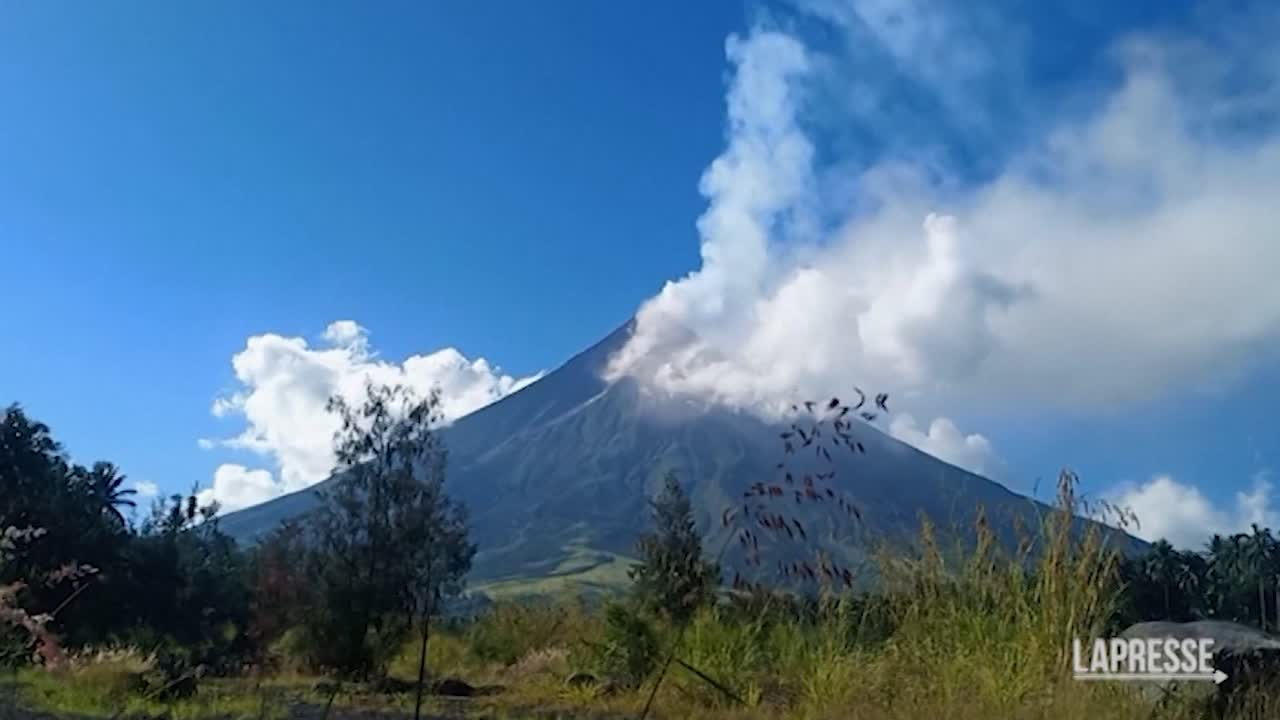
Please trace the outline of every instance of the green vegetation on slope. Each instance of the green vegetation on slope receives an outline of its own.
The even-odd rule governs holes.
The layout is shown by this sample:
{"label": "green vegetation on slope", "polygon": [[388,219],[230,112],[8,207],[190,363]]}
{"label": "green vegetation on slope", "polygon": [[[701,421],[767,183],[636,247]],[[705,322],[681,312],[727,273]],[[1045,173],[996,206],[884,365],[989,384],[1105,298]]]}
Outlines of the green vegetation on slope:
{"label": "green vegetation on slope", "polygon": [[544,574],[532,577],[500,578],[474,585],[472,590],[497,600],[545,599],[568,595],[599,596],[615,595],[625,591],[630,582],[628,571],[635,560],[627,556],[593,549],[580,545],[569,545],[563,549],[560,562]]}

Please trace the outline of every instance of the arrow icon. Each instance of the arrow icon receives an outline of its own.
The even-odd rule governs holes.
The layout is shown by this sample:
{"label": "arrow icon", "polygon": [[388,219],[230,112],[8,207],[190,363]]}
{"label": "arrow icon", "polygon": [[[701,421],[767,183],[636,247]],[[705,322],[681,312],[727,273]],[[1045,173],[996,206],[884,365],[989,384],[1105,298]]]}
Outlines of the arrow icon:
{"label": "arrow icon", "polygon": [[1073,673],[1073,679],[1080,681],[1111,681],[1134,682],[1169,681],[1211,681],[1219,685],[1229,677],[1225,672],[1216,669],[1211,673],[1207,672],[1201,673],[1109,673],[1105,672],[1087,673]]}

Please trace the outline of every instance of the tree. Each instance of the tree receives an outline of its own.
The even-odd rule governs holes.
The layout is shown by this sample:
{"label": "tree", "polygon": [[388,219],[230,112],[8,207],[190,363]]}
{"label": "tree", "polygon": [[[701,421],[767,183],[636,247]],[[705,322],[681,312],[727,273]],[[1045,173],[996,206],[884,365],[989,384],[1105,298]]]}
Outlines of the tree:
{"label": "tree", "polygon": [[665,477],[663,491],[651,502],[656,529],[640,538],[638,549],[641,561],[629,571],[639,597],[648,607],[664,614],[677,624],[684,624],[698,608],[710,602],[720,581],[719,565],[706,560],[703,555],[702,540],[693,520],[691,504],[674,474],[669,472]]}
{"label": "tree", "polygon": [[1179,554],[1179,560],[1175,580],[1175,586],[1186,607],[1186,611],[1183,619],[1189,620],[1202,619],[1208,615],[1205,593],[1208,571],[1207,561],[1201,554],[1191,551],[1184,551]]}
{"label": "tree", "polygon": [[1170,620],[1174,619],[1172,604],[1171,600],[1174,588],[1177,582],[1178,569],[1180,562],[1179,554],[1167,540],[1160,540],[1153,544],[1151,549],[1145,557],[1144,570],[1147,579],[1158,587],[1163,600],[1162,607],[1162,619]]}
{"label": "tree", "polygon": [[446,452],[433,431],[438,421],[439,394],[433,391],[421,399],[405,387],[367,384],[363,405],[354,408],[340,397],[331,398],[328,408],[339,416],[342,425],[334,438],[338,480],[332,488],[321,492],[322,503],[309,522],[313,541],[308,570],[316,590],[315,646],[325,652],[320,662],[349,675],[367,675],[382,671],[417,613],[429,617],[439,598],[458,590],[476,549],[467,542],[465,513],[444,492]]}
{"label": "tree", "polygon": [[[158,641],[184,646],[200,661],[230,660],[229,653],[241,649],[248,610],[248,589],[242,556],[232,540],[218,530],[216,506],[200,507],[195,494],[159,500],[136,528],[127,522],[122,509],[133,507],[132,490],[125,488],[126,478],[112,462],[96,462],[86,468],[71,462],[46,425],[28,417],[17,404],[0,410],[0,528],[38,528],[38,542],[20,542],[21,552],[11,550],[0,566],[0,589],[7,588],[9,606],[16,600],[40,616],[57,609],[43,630],[69,647],[120,641],[150,645]],[[84,571],[66,583],[69,567]],[[84,590],[85,600],[71,602]]]}
{"label": "tree", "polygon": [[83,476],[87,487],[87,496],[91,499],[91,503],[110,515],[123,526],[128,524],[120,508],[135,508],[136,504],[132,498],[137,492],[133,489],[122,488],[126,478],[113,463],[100,461],[95,463]]}
{"label": "tree", "polygon": [[1211,603],[1215,616],[1227,619],[1237,620],[1235,603],[1237,590],[1236,586],[1240,568],[1238,544],[1235,539],[1214,534],[1208,546],[1208,563]]}
{"label": "tree", "polygon": [[[0,410],[0,527],[40,528],[41,538],[0,567],[0,586],[26,579],[24,594],[31,607],[49,608],[63,606],[72,590],[62,583],[29,582],[72,565],[96,568],[94,596],[99,594],[101,581],[121,568],[122,553],[129,539],[127,525],[105,510],[88,481],[94,472],[72,464],[45,424],[28,417],[16,403]],[[115,608],[97,596],[93,603],[75,603],[57,616],[53,630],[64,638],[82,639],[89,635],[103,635],[100,629],[114,620]]]}
{"label": "tree", "polygon": [[[60,639],[49,627],[55,616],[88,585],[79,582],[94,574],[97,570],[89,566],[69,564],[47,575],[26,580],[21,579],[6,583],[0,582],[0,630],[17,629],[17,638],[0,637],[0,663],[16,665],[23,660],[27,650],[34,650],[34,656],[49,666],[56,666],[65,661]],[[23,591],[32,584],[57,585],[69,580],[74,588],[70,596],[56,608],[46,612],[33,612],[22,601]],[[32,542],[46,534],[42,528],[20,528],[0,526],[0,571],[4,570]],[[22,649],[14,654],[15,646]]]}
{"label": "tree", "polygon": [[254,550],[251,565],[252,588],[250,632],[258,648],[265,648],[297,623],[297,618],[305,616],[306,609],[312,600],[305,574],[305,568],[299,564],[298,558],[306,556],[305,527],[300,521],[292,520],[282,524],[266,537]]}
{"label": "tree", "polygon": [[216,502],[201,506],[194,492],[157,500],[128,547],[126,572],[113,583],[121,610],[125,612],[129,634],[142,644],[161,643],[182,648],[193,661],[213,666],[228,665],[241,659],[247,648],[251,588],[246,556],[219,526]]}
{"label": "tree", "polygon": [[477,547],[468,541],[467,514],[464,507],[451,501],[445,493],[443,485],[445,452],[441,450],[437,455],[439,465],[424,480],[419,498],[419,520],[425,532],[425,538],[419,546],[414,576],[411,581],[411,590],[421,623],[421,640],[415,704],[415,720],[421,717],[422,696],[426,673],[426,661],[431,619],[439,611],[442,598],[458,595],[463,589],[462,580],[470,569]]}
{"label": "tree", "polygon": [[1274,540],[1269,529],[1263,529],[1254,523],[1251,527],[1252,532],[1244,541],[1245,559],[1257,588],[1259,615],[1259,626],[1264,632],[1267,628],[1266,582],[1270,574],[1269,569],[1274,563],[1276,553]]}

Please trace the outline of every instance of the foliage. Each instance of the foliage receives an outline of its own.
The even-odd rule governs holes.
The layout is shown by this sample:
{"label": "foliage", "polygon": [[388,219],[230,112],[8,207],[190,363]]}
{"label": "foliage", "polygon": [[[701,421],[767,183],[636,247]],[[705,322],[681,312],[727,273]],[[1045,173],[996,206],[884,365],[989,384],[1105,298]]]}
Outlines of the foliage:
{"label": "foliage", "polygon": [[83,633],[110,623],[113,608],[93,603],[67,603],[70,594],[80,592],[81,585],[44,581],[52,577],[64,578],[72,568],[100,573],[98,580],[108,577],[121,566],[122,551],[127,538],[127,529],[121,521],[119,506],[128,501],[119,488],[120,477],[108,463],[98,463],[91,470],[71,463],[45,424],[28,418],[20,406],[12,405],[0,411],[0,528],[39,528],[39,541],[22,543],[21,553],[12,552],[0,568],[0,587],[20,583],[25,606],[47,612],[61,607],[47,629],[73,642]]}
{"label": "foliage", "polygon": [[[58,667],[66,661],[59,638],[49,627],[56,614],[66,603],[49,612],[35,612],[24,606],[23,597],[31,582],[19,579],[0,586],[0,634],[0,663],[7,666],[16,666],[29,656],[51,667]],[[30,543],[46,534],[43,529],[29,528],[0,527],[0,571],[6,570],[28,547]],[[36,577],[36,582],[52,587],[68,581],[74,584],[82,582],[94,573],[96,569],[71,563],[45,575]],[[74,590],[68,601],[79,591]]]}
{"label": "foliage", "polygon": [[546,647],[554,641],[564,641],[575,619],[574,605],[565,605],[552,612],[537,604],[505,602],[495,606],[484,615],[482,620],[469,625],[465,635],[466,643],[476,658],[482,661],[496,663],[506,666],[516,663],[533,650]]}
{"label": "foliage", "polygon": [[194,663],[209,665],[218,670],[228,671],[250,653],[249,639],[244,630],[248,625],[250,594],[247,559],[219,527],[216,504],[201,506],[194,493],[186,497],[176,495],[156,501],[129,546],[128,580],[135,586],[148,591],[125,601],[127,629],[119,635],[150,645],[180,650]]}
{"label": "foliage", "polygon": [[261,651],[261,659],[271,671],[293,674],[303,673],[311,670],[319,665],[321,654],[314,645],[314,634],[308,631],[304,624],[299,624],[284,631]]}
{"label": "foliage", "polygon": [[603,635],[599,643],[594,646],[594,660],[598,670],[615,678],[626,687],[637,687],[652,675],[661,661],[660,637],[652,622],[634,608],[622,603],[611,603],[605,606]]}
{"label": "foliage", "polygon": [[[95,462],[88,468],[71,463],[47,426],[29,418],[17,405],[6,408],[0,418],[0,527],[40,527],[38,542],[26,542],[0,566],[0,585],[20,595],[31,616],[43,619],[46,640],[39,645],[51,649],[53,637],[70,648],[130,637],[150,644],[181,646],[196,662],[229,664],[245,647],[239,628],[244,628],[248,599],[242,555],[231,540],[218,530],[215,507],[200,508],[195,495],[158,500],[149,516],[136,526],[126,521],[125,511],[135,506],[124,475],[110,462]],[[82,591],[89,599],[75,601]]]}
{"label": "foliage", "polygon": [[1127,559],[1120,569],[1126,588],[1119,620],[1126,623],[1148,620],[1188,621],[1211,618],[1240,622],[1264,629],[1280,630],[1280,543],[1270,530],[1253,525],[1250,532],[1230,535],[1214,535],[1201,551],[1176,549],[1166,541],[1155,542],[1147,553]]}
{"label": "foliage", "polygon": [[[662,717],[747,718],[871,717],[904,719],[930,716],[954,718],[1037,717],[1137,720],[1154,717],[1152,708],[1122,687],[1070,681],[1067,636],[1092,633],[1113,619],[1127,588],[1119,578],[1120,557],[1100,529],[1083,535],[1067,531],[1066,514],[1052,514],[1029,530],[1021,551],[1011,553],[995,543],[980,514],[974,523],[975,535],[989,539],[961,553],[944,552],[929,526],[922,527],[917,550],[878,558],[884,583],[873,591],[807,596],[762,592],[746,601],[701,608],[686,625],[683,649],[656,701]],[[634,606],[613,603],[597,610],[562,603],[557,605],[499,605],[493,612],[463,623],[441,625],[429,657],[442,674],[459,675],[474,683],[501,683],[507,690],[483,704],[482,714],[502,716],[533,707],[563,717],[607,711],[634,718],[651,688],[651,679],[677,629],[670,621],[638,612]],[[565,643],[585,649],[603,683],[589,692],[566,687],[567,673],[585,666],[560,660]],[[50,696],[45,707],[71,708],[73,692],[107,705],[82,675],[53,687],[40,676],[31,681]],[[1274,718],[1274,699],[1253,696],[1228,718]],[[241,683],[242,706],[225,714],[234,717],[258,717],[252,681]],[[1204,717],[1203,708],[1175,703],[1160,710],[1158,717],[1176,720]],[[404,644],[398,676],[413,676],[418,647]],[[525,658],[548,658],[557,675],[521,670]],[[1064,474],[1058,503],[1075,504],[1072,474]],[[142,702],[132,694],[128,707],[189,708],[191,700],[163,706]],[[613,695],[599,690],[612,680]]]}
{"label": "foliage", "polygon": [[446,453],[434,434],[439,400],[438,392],[418,399],[408,388],[367,385],[364,405],[355,409],[336,396],[328,407],[342,419],[335,443],[340,481],[322,495],[323,503],[310,519],[313,552],[309,554],[308,575],[316,596],[309,630],[315,634],[322,663],[351,676],[382,673],[418,612],[429,616],[442,597],[458,593],[476,548],[467,541],[465,510],[448,498],[443,489]]}
{"label": "foliage", "polygon": [[[1057,512],[1046,514],[1016,549],[999,542],[981,510],[974,521],[975,543],[951,550],[925,521],[915,548],[876,557],[877,586],[855,588],[780,504],[823,503],[836,516],[857,522],[863,504],[840,494],[822,452],[860,452],[853,419],[862,404],[809,404],[815,420],[789,429],[777,482],[751,485],[743,511],[724,520],[756,582],[740,582],[724,603],[711,602],[718,570],[703,555],[686,496],[671,476],[653,505],[658,528],[641,542],[642,563],[635,571],[638,604],[610,603],[602,608],[500,604],[478,619],[441,626],[430,647],[406,636],[415,623],[425,632],[443,599],[459,591],[475,549],[467,540],[466,515],[444,492],[445,453],[432,434],[437,399],[414,400],[403,389],[370,387],[363,407],[332,406],[344,419],[337,450],[344,477],[314,520],[281,529],[247,557],[220,531],[216,506],[201,507],[195,494],[161,499],[134,525],[124,475],[112,464],[74,465],[44,426],[10,406],[0,420],[0,623],[7,626],[25,659],[34,641],[49,666],[68,647],[100,646],[123,637],[142,649],[121,654],[74,652],[62,668],[23,672],[28,701],[52,710],[100,715],[121,710],[192,718],[206,712],[258,717],[266,706],[242,686],[229,698],[203,680],[197,697],[160,699],[169,687],[187,691],[201,664],[228,672],[249,655],[273,657],[289,672],[320,664],[353,674],[379,673],[393,658],[396,675],[412,677],[423,649],[436,672],[509,685],[511,698],[542,707],[590,703],[633,712],[655,685],[663,715],[722,717],[1150,717],[1151,709],[1120,689],[1068,681],[1070,637],[1101,635],[1138,620],[1222,618],[1272,629],[1280,626],[1280,545],[1268,528],[1214,538],[1198,552],[1155,542],[1143,556],[1123,557],[1100,526],[1081,528],[1070,519],[1081,510],[1071,473],[1061,475]],[[774,588],[761,579],[756,544],[814,549],[813,557],[779,563]],[[586,666],[621,690],[608,698],[564,688],[564,676]],[[1275,694],[1248,697],[1231,717],[1275,717]],[[1163,707],[1163,718],[1201,717],[1201,707]],[[669,656],[675,657],[666,686],[650,682]],[[81,574],[86,560],[102,566],[92,577]],[[818,464],[801,468],[801,453]],[[81,591],[94,602],[74,602]]]}
{"label": "foliage", "polygon": [[668,473],[665,478],[663,490],[652,503],[656,531],[644,534],[638,542],[639,563],[632,568],[630,575],[634,582],[634,589],[643,604],[651,610],[662,613],[678,624],[686,622],[696,610],[714,600],[716,590],[720,583],[719,565],[704,559],[701,536],[694,524],[691,504],[674,474]]}
{"label": "foliage", "polygon": [[[603,624],[599,613],[576,597],[564,596],[553,601],[539,602],[500,601],[476,616],[439,622],[433,632],[428,654],[428,665],[441,673],[469,677],[491,673],[498,673],[497,681],[505,681],[508,674],[519,677],[561,664],[583,667],[591,663],[588,647],[601,637]],[[398,677],[409,679],[416,677],[420,650],[420,637],[407,641],[390,672]]]}
{"label": "foliage", "polygon": [[[250,635],[255,646],[260,649],[269,648],[291,630],[297,636],[301,631],[297,629],[298,620],[315,601],[313,592],[306,575],[305,563],[299,562],[307,553],[305,526],[299,522],[286,522],[266,537],[255,550],[250,561],[252,584],[250,607]],[[302,659],[296,652],[287,659],[292,663]],[[299,639],[295,638],[281,647],[296,645]]]}
{"label": "foliage", "polygon": [[202,685],[198,694],[184,698],[162,698],[153,696],[139,682],[139,671],[132,664],[106,661],[101,663],[81,664],[67,672],[26,671],[19,676],[23,704],[33,706],[59,717],[94,718],[169,718],[173,720],[224,720],[228,718],[253,718],[263,720],[282,720],[287,714],[278,704],[265,701],[252,685],[228,684]]}

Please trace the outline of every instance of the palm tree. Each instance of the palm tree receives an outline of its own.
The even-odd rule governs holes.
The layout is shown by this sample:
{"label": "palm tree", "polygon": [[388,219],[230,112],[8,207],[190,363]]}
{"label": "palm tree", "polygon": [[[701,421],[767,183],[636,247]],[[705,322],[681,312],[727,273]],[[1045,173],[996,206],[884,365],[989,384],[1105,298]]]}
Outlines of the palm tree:
{"label": "palm tree", "polygon": [[1225,536],[1215,534],[1209,543],[1208,574],[1211,584],[1212,607],[1215,615],[1236,620],[1241,619],[1236,602],[1239,596],[1239,588],[1243,568],[1241,540],[1241,535]]}
{"label": "palm tree", "polygon": [[1260,528],[1256,523],[1251,526],[1253,533],[1246,538],[1244,547],[1249,571],[1254,575],[1257,582],[1259,606],[1259,627],[1265,631],[1267,623],[1266,588],[1266,580],[1275,557],[1275,543],[1269,529]]}
{"label": "palm tree", "polygon": [[1149,582],[1161,589],[1163,600],[1164,619],[1172,619],[1171,596],[1171,589],[1176,582],[1178,568],[1180,561],[1179,554],[1167,540],[1160,540],[1155,543],[1143,561],[1143,573]]}
{"label": "palm tree", "polygon": [[98,509],[112,514],[122,525],[127,522],[120,508],[136,508],[136,503],[131,497],[137,493],[134,489],[122,487],[126,478],[113,463],[100,461],[95,463],[86,476],[89,494]]}
{"label": "palm tree", "polygon": [[1201,554],[1191,551],[1179,552],[1175,581],[1175,585],[1186,606],[1186,613],[1190,619],[1198,619],[1205,615],[1204,593],[1206,589],[1208,569],[1206,560]]}

